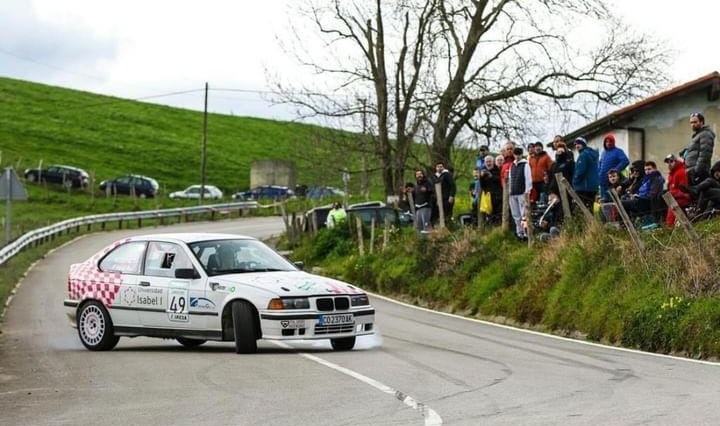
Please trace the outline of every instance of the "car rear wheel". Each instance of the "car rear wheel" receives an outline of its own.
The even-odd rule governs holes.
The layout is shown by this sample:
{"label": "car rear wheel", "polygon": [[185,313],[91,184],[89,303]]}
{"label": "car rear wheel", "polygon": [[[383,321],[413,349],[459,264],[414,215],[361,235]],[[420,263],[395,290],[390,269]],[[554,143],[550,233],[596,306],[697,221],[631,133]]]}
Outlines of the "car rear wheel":
{"label": "car rear wheel", "polygon": [[339,351],[347,351],[352,350],[355,344],[356,339],[356,336],[341,338],[331,339],[331,344],[334,350]]}
{"label": "car rear wheel", "polygon": [[77,323],[78,333],[81,341],[86,348],[93,351],[105,351],[113,349],[117,344],[119,340],[119,336],[115,336],[112,321],[106,309],[98,302],[91,301],[80,307],[77,317]]}
{"label": "car rear wheel", "polygon": [[207,340],[196,339],[181,337],[177,337],[176,339],[179,343],[185,347],[192,348],[197,347],[205,343],[206,341]]}
{"label": "car rear wheel", "polygon": [[256,337],[257,333],[253,309],[247,302],[241,301],[235,301],[232,305],[232,313],[234,336],[236,349],[236,353],[241,354],[257,353],[257,341]]}

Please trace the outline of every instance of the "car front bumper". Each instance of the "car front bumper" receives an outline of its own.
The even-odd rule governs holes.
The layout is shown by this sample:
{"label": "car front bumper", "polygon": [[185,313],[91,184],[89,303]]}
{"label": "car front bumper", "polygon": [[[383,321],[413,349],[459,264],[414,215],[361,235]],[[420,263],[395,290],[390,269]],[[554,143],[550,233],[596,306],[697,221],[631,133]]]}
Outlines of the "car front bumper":
{"label": "car front bumper", "polygon": [[[300,313],[296,312],[286,313],[275,311],[260,312],[260,319],[263,338],[273,340],[289,340],[306,339],[310,340],[369,335],[375,333],[374,318],[374,308],[365,309],[340,313],[336,312],[332,313]],[[336,324],[327,320],[340,319]]]}

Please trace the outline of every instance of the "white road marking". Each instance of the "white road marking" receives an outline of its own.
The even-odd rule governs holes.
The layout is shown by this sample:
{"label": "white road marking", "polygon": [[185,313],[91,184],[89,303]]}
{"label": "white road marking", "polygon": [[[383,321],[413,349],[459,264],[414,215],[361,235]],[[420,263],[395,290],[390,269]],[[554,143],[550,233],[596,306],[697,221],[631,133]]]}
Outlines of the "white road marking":
{"label": "white road marking", "polygon": [[[335,370],[371,386],[385,393],[393,396],[411,408],[419,412],[424,417],[424,426],[440,426],[443,424],[442,419],[436,412],[422,402],[417,401],[412,397],[390,387],[376,380],[313,355],[300,352],[299,355],[305,358]],[[271,342],[286,349],[293,349],[293,347],[281,341],[273,341]]]}

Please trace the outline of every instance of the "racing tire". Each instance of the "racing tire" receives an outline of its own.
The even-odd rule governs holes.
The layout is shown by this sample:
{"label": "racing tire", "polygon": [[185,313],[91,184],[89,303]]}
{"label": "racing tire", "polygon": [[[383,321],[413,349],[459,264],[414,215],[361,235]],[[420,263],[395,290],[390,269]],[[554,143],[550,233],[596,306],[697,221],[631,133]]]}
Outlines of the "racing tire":
{"label": "racing tire", "polygon": [[247,302],[241,301],[234,301],[231,308],[232,312],[233,328],[236,351],[239,354],[251,354],[257,352],[257,341],[256,337],[257,333],[253,309]]}
{"label": "racing tire", "polygon": [[26,176],[26,180],[33,183],[37,181],[37,176],[35,173],[31,173]]}
{"label": "racing tire", "polygon": [[353,337],[338,338],[330,340],[332,348],[336,351],[348,351],[353,349],[356,341],[356,336],[351,336]]}
{"label": "racing tire", "polygon": [[196,339],[181,337],[177,337],[176,340],[183,346],[187,348],[192,348],[197,347],[207,342],[205,341],[207,340]]}
{"label": "racing tire", "polygon": [[107,351],[113,349],[117,344],[119,340],[119,336],[114,335],[114,329],[111,318],[103,305],[96,301],[91,301],[79,307],[77,318],[77,325],[79,337],[82,343],[88,350],[95,351]]}
{"label": "racing tire", "polygon": [[64,179],[61,185],[67,189],[71,189],[73,186],[72,180],[68,179]]}

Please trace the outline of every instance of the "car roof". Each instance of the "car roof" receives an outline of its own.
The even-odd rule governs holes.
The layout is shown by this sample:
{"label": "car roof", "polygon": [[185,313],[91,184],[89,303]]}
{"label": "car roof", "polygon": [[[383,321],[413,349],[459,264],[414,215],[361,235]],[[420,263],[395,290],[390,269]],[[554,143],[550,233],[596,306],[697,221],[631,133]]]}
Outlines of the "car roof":
{"label": "car roof", "polygon": [[86,171],[82,169],[77,167],[64,165],[60,164],[52,164],[54,165],[49,165],[48,168],[51,167],[59,167],[63,168],[80,172],[86,173]]}
{"label": "car roof", "polygon": [[[203,186],[207,189],[218,189],[217,187],[213,185],[206,184]],[[198,188],[202,186],[201,184],[194,184],[196,185],[192,185],[185,189],[194,188]]]}
{"label": "car roof", "polygon": [[[221,233],[159,233],[155,234],[148,234],[130,237],[129,241],[150,241],[154,240],[169,241],[189,243],[193,243],[203,241],[209,241],[233,239],[238,239],[255,240],[257,239],[249,236],[235,234]],[[124,242],[127,239],[123,239]]]}

